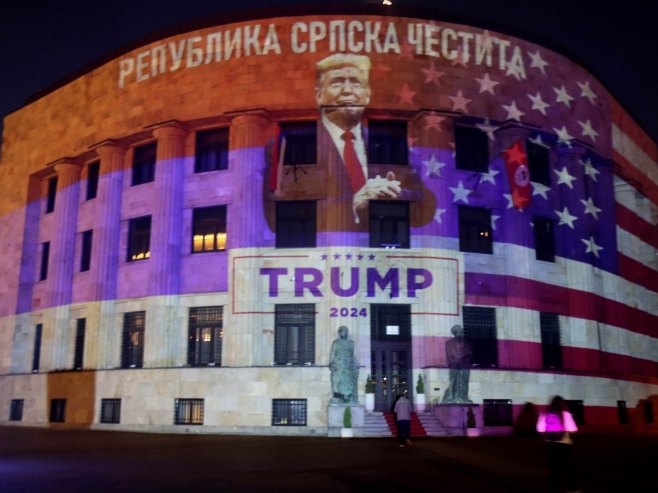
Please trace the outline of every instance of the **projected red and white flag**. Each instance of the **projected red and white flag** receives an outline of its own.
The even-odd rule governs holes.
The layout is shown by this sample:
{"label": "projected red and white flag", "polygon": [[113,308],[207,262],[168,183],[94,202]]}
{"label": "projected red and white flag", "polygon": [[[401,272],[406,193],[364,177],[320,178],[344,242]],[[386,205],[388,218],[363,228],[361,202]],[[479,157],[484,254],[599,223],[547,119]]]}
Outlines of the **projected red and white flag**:
{"label": "projected red and white flag", "polygon": [[519,139],[502,153],[510,187],[513,205],[519,209],[525,209],[530,205],[532,193],[529,170],[527,164],[527,156],[523,139]]}

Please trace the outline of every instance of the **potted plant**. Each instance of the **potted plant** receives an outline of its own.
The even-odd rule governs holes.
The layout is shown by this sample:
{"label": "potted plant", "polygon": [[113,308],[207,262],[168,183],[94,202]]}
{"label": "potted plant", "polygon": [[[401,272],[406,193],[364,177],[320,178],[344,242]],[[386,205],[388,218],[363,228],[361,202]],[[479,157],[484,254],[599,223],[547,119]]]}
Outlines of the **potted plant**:
{"label": "potted plant", "polygon": [[374,395],[374,384],[373,380],[369,374],[365,384],[365,409],[368,413],[374,411],[374,404],[375,400]]}
{"label": "potted plant", "polygon": [[352,421],[352,417],[351,410],[350,406],[346,406],[344,411],[343,422],[343,426],[341,429],[341,438],[349,438],[353,437]]}
{"label": "potted plant", "polygon": [[419,374],[416,386],[416,410],[419,412],[424,412],[426,407],[425,388],[424,384],[424,380],[422,374]]}
{"label": "potted plant", "polygon": [[476,428],[476,420],[472,408],[469,407],[467,412],[466,427],[466,433],[468,437],[475,437],[479,436],[479,429]]}

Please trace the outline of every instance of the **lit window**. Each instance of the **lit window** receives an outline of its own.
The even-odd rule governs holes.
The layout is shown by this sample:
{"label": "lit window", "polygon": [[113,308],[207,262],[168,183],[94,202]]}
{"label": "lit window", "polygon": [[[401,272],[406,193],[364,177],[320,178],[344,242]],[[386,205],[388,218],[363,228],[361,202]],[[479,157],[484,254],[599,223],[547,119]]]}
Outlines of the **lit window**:
{"label": "lit window", "polygon": [[207,307],[198,307],[190,308],[189,315],[188,342],[188,364],[192,366],[199,366],[204,365],[213,366],[217,366],[221,365],[221,359],[223,332],[223,306],[209,306]]}
{"label": "lit window", "polygon": [[130,219],[129,224],[128,238],[127,259],[128,262],[142,260],[150,258],[150,244],[151,222],[151,215],[138,218]]}
{"label": "lit window", "polygon": [[227,206],[214,206],[194,209],[193,214],[192,241],[192,252],[195,253],[217,251],[222,251],[226,249],[227,236],[226,227],[226,218]]}
{"label": "lit window", "polygon": [[460,206],[458,211],[459,229],[460,251],[466,252],[485,253],[489,254],[493,252],[493,243],[491,223],[491,214],[490,210],[482,208]]}
{"label": "lit window", "polygon": [[204,399],[175,399],[175,410],[174,423],[178,425],[203,425],[204,419]]}
{"label": "lit window", "polygon": [[144,341],[145,319],[145,312],[143,311],[124,313],[122,352],[121,368],[141,368],[143,365]]}
{"label": "lit window", "polygon": [[272,426],[307,426],[307,399],[272,399]]}
{"label": "lit window", "polygon": [[315,306],[311,304],[284,304],[275,306],[275,348],[274,363],[280,365],[309,365],[315,363]]}

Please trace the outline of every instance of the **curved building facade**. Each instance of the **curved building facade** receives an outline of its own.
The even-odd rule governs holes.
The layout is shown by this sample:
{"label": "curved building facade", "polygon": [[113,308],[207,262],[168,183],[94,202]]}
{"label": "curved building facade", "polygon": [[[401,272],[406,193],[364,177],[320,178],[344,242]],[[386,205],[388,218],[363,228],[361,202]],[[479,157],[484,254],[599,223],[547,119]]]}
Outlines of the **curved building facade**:
{"label": "curved building facade", "polygon": [[150,42],[96,67],[5,117],[1,167],[0,372],[0,423],[17,425],[72,426],[148,431],[331,434],[330,410],[337,393],[329,354],[340,327],[347,327],[359,373],[355,384],[360,404],[369,374],[375,383],[375,412],[388,411],[397,392],[415,397],[418,377],[423,376],[428,409],[440,419],[451,377],[446,350],[453,326],[460,325],[471,349],[469,393],[460,400],[473,402],[478,426],[492,432],[517,424],[530,403],[543,406],[554,393],[564,396],[584,425],[652,427],[658,390],[658,149],[593,75],[558,53],[509,35],[427,18],[338,13],[258,18],[208,26]]}

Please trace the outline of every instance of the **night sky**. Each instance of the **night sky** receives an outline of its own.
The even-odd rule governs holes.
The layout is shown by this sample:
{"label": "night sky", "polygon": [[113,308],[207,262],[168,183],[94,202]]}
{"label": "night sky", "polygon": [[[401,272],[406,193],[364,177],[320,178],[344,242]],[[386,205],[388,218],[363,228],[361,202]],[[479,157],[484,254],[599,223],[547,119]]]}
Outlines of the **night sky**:
{"label": "night sky", "polygon": [[[0,115],[5,115],[23,106],[30,97],[77,73],[113,52],[128,47],[135,47],[155,33],[204,18],[265,7],[300,4],[293,0],[186,0],[115,0],[109,3],[92,0],[0,0]],[[629,0],[614,3],[573,0],[556,0],[534,3],[529,1],[439,0],[430,1],[392,0],[393,7],[383,7],[381,0],[355,0],[341,5],[370,4],[397,14],[399,8],[421,8],[431,10],[439,20],[458,22],[518,36],[563,54],[583,65],[601,81],[654,139],[658,142],[658,35],[651,0]],[[312,4],[342,4],[323,0],[317,0]]]}

